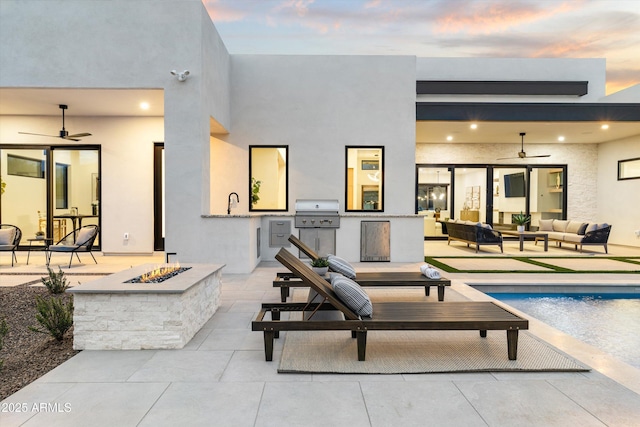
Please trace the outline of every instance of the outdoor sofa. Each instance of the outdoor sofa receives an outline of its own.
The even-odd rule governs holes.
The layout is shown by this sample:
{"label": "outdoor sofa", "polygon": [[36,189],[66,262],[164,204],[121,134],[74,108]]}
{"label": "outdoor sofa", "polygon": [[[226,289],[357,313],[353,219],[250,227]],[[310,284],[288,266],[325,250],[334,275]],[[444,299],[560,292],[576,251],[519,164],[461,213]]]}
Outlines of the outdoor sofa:
{"label": "outdoor sofa", "polygon": [[[582,251],[583,245],[603,245],[606,253],[608,253],[607,243],[611,228],[611,226],[605,223],[601,224],[584,222],[572,220],[540,219],[538,231],[548,233],[548,241],[555,241],[560,248],[563,242],[573,244],[576,250]],[[539,240],[543,240],[543,237],[536,237],[536,245]]]}
{"label": "outdoor sofa", "polygon": [[[438,301],[444,301],[445,286],[451,286],[451,281],[446,278],[430,278],[422,274],[422,271],[392,271],[370,272],[358,272],[353,269],[351,278],[357,282],[361,287],[376,287],[374,286],[395,287],[424,286],[426,296],[430,296],[430,286],[438,286]],[[290,287],[308,287],[305,282],[297,278],[296,274],[292,272],[278,272],[273,283],[273,287],[279,287],[281,291],[281,301],[285,302],[290,293]],[[290,234],[289,241],[312,260],[320,258],[320,256],[311,248],[295,236]]]}
{"label": "outdoor sofa", "polygon": [[[306,331],[339,330],[350,331],[353,338],[357,339],[357,353],[359,361],[364,361],[366,356],[367,332],[379,330],[391,331],[398,330],[478,330],[481,337],[487,337],[487,330],[505,330],[507,337],[507,353],[509,360],[517,360],[518,331],[522,329],[528,329],[528,321],[492,302],[444,302],[435,304],[426,302],[381,302],[371,303],[364,291],[356,284],[347,298],[342,290],[339,297],[338,290],[317,274],[307,265],[282,247],[276,256],[277,260],[294,273],[318,294],[318,302],[263,303],[260,311],[252,324],[252,330],[263,332],[266,361],[273,361],[274,339],[279,337],[280,331]],[[342,314],[345,319],[335,320],[315,320],[314,316],[318,311],[336,310]],[[367,298],[370,316],[359,314],[361,298]],[[281,319],[281,312],[290,313],[299,312],[303,314],[301,320],[290,319]],[[360,297],[355,299],[354,292]]]}
{"label": "outdoor sofa", "polygon": [[492,229],[491,225],[477,222],[458,220],[449,220],[446,225],[448,236],[448,245],[453,240],[465,242],[468,246],[474,244],[476,248],[476,253],[478,252],[481,245],[498,245],[503,253],[503,239],[502,235],[499,231]]}

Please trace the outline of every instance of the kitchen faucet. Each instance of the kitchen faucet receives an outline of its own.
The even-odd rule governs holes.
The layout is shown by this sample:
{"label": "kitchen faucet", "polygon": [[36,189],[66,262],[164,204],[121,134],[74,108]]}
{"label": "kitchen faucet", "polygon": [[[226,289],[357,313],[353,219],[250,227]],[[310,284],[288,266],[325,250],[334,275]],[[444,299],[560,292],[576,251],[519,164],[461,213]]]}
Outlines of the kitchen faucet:
{"label": "kitchen faucet", "polygon": [[231,213],[231,209],[232,195],[235,195],[236,197],[236,203],[239,203],[239,197],[237,193],[235,192],[231,192],[228,197],[228,205],[227,214],[229,214]]}

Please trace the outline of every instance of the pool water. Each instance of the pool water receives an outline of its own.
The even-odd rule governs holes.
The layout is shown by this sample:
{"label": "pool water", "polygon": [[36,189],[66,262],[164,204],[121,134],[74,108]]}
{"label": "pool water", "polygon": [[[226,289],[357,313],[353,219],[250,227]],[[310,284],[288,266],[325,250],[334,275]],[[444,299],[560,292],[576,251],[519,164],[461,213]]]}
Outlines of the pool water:
{"label": "pool water", "polygon": [[580,340],[596,347],[635,367],[640,369],[640,295],[620,294],[523,294],[489,293],[489,295],[539,320]]}

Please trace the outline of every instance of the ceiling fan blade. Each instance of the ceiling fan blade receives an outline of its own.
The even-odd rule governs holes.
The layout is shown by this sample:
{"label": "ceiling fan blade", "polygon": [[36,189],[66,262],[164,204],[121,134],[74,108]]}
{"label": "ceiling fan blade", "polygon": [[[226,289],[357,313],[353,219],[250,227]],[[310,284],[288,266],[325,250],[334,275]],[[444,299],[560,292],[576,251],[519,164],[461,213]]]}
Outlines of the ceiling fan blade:
{"label": "ceiling fan blade", "polygon": [[85,137],[93,135],[90,133],[77,133],[79,134],[67,135],[67,139],[74,138]]}
{"label": "ceiling fan blade", "polygon": [[77,142],[80,141],[82,140],[76,138],[72,138],[71,136],[61,136],[63,137],[59,137],[66,140],[75,141]]}
{"label": "ceiling fan blade", "polygon": [[527,156],[527,158],[544,158],[552,156],[548,154],[546,155],[539,155]]}
{"label": "ceiling fan blade", "polygon": [[505,160],[518,159],[521,157],[509,157],[505,158],[498,158],[495,160]]}
{"label": "ceiling fan blade", "polygon": [[51,135],[35,133],[23,132],[17,132],[20,134],[33,135],[37,136],[54,137],[58,137],[58,135]]}

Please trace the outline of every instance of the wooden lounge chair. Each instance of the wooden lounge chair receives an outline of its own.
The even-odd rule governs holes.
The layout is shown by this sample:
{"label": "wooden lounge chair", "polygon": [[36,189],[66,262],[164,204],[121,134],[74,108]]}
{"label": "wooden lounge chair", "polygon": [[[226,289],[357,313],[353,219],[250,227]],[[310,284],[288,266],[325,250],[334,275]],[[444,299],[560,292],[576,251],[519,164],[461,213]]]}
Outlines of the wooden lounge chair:
{"label": "wooden lounge chair", "polygon": [[[395,272],[397,271],[385,271],[381,272],[357,272],[355,281],[364,287],[372,287],[376,286],[395,287],[424,286],[426,296],[430,296],[430,286],[438,286],[438,301],[444,301],[445,286],[451,286],[451,281],[446,278],[431,279],[425,276],[419,271]],[[281,292],[281,301],[285,302],[290,293],[289,287],[308,287],[303,281],[296,277],[295,273],[289,272],[281,272],[276,274],[276,278],[273,282],[273,287],[279,287]],[[293,235],[291,235],[288,240],[301,251],[313,260],[319,258],[318,254],[306,244]]]}
{"label": "wooden lounge chair", "polygon": [[[421,302],[387,302],[373,303],[373,316],[362,318],[341,301],[332,289],[330,284],[283,247],[275,258],[293,272],[322,298],[322,302],[290,303],[264,303],[261,310],[252,324],[252,331],[262,331],[264,335],[265,357],[267,361],[273,361],[273,351],[274,339],[278,337],[280,331],[321,330],[341,330],[350,331],[357,340],[358,361],[365,361],[367,332],[378,330],[478,330],[481,337],[486,337],[487,330],[507,330],[507,350],[509,360],[516,360],[517,354],[518,330],[528,328],[528,321],[491,302],[445,302],[436,304]],[[345,320],[314,320],[313,316],[320,310],[337,310],[343,314]],[[302,320],[281,320],[281,312],[303,312]],[[269,312],[271,319],[266,319]]]}

